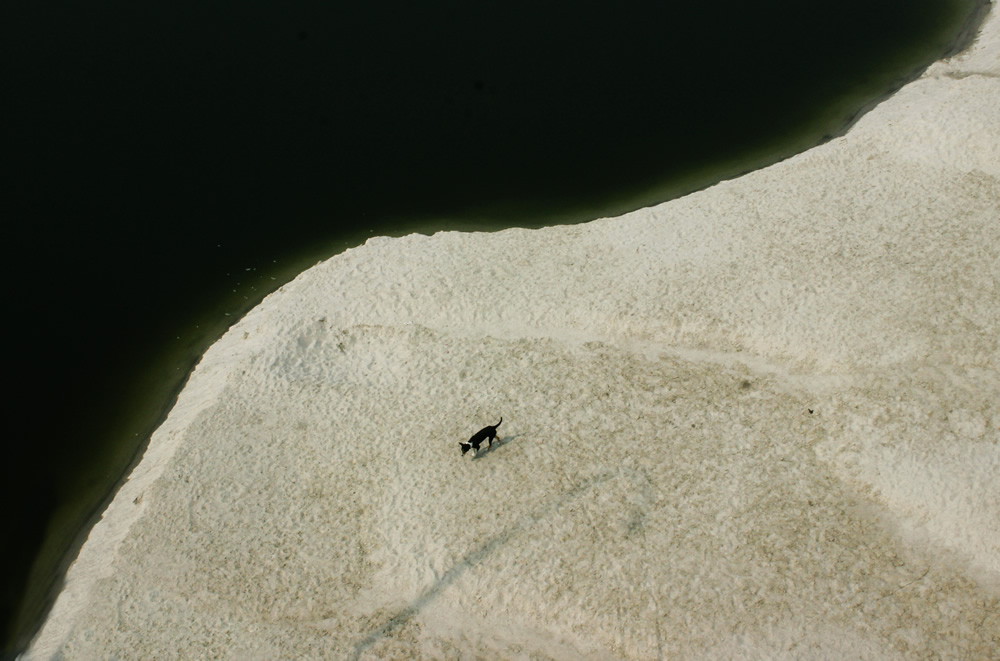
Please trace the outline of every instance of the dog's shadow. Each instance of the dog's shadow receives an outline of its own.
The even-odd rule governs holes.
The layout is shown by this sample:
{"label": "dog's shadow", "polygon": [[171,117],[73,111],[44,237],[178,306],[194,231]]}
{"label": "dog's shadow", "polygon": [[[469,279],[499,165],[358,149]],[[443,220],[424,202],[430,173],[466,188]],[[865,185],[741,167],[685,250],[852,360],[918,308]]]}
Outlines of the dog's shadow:
{"label": "dog's shadow", "polygon": [[482,448],[473,456],[473,460],[477,460],[496,451],[517,439],[519,435],[517,434],[498,438],[492,445],[486,448]]}

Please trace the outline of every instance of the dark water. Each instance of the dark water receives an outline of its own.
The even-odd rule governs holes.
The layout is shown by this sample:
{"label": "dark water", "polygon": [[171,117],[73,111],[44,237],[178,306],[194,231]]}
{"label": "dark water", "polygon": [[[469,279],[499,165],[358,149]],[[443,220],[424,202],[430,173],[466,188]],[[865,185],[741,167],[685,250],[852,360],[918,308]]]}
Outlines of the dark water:
{"label": "dark water", "polygon": [[36,627],[82,537],[158,423],[201,352],[248,308],[304,267],[375,234],[576,222],[659,202],[794,153],[843,130],[857,112],[954,48],[985,5],[977,0],[846,0],[826,6],[781,0],[724,3],[455,1],[451,2],[164,2],[9,0],[0,12],[4,69],[4,150],[12,171],[2,209],[7,236],[5,279],[13,401],[4,438],[4,552],[2,596],[5,654],[21,648]]}

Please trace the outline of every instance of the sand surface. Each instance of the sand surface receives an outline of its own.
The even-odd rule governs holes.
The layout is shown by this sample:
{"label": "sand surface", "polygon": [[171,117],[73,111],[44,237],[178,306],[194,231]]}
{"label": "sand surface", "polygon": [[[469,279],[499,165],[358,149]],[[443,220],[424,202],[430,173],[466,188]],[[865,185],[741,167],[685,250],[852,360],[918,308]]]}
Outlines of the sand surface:
{"label": "sand surface", "polygon": [[[570,227],[375,239],[314,267],[262,302],[207,352],[139,465],[89,537],[43,630],[27,655],[30,659],[653,658],[1000,658],[1000,26],[994,11],[971,51],[940,63],[863,117],[847,135],[774,166],[654,208]],[[502,415],[501,442],[476,456],[460,454],[458,443]]]}

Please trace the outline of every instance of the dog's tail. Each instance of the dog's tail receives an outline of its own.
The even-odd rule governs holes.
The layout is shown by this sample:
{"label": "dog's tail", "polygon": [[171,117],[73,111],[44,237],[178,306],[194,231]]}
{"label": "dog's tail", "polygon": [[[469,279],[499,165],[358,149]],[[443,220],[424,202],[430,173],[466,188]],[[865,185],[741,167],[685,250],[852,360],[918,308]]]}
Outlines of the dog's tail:
{"label": "dog's tail", "polygon": [[502,422],[502,417],[501,415],[500,421],[493,427],[499,427]]}

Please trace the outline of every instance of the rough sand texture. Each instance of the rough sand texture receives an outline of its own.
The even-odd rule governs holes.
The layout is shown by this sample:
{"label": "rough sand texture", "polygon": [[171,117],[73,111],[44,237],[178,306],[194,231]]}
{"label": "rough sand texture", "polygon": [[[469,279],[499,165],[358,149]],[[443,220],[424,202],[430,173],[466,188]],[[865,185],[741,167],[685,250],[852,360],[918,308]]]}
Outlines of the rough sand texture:
{"label": "rough sand texture", "polygon": [[[660,206],[578,227],[375,239],[311,269],[264,301],[208,351],[142,461],[90,535],[30,658],[336,658],[999,658],[1000,636],[1000,27],[994,12],[972,50],[932,69],[869,113],[844,137],[766,169]],[[475,457],[460,455],[458,443],[502,414],[501,443]]]}

